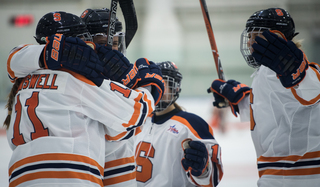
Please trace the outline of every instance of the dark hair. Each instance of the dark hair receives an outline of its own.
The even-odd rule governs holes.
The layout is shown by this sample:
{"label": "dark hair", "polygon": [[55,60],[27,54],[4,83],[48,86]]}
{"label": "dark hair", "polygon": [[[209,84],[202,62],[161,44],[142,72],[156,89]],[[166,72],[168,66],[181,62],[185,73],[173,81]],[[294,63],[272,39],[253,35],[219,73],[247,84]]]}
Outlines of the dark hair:
{"label": "dark hair", "polygon": [[25,79],[23,78],[18,78],[15,82],[11,89],[10,94],[8,96],[8,100],[6,105],[5,108],[7,108],[8,112],[8,114],[3,124],[3,126],[7,129],[9,128],[10,124],[12,111],[15,98],[16,95],[19,87],[22,82]]}

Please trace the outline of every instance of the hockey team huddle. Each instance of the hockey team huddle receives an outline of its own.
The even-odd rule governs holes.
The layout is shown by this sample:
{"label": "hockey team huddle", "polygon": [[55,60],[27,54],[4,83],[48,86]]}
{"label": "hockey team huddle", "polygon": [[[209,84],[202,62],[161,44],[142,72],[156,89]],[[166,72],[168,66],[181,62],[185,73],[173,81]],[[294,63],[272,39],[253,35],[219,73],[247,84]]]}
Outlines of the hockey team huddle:
{"label": "hockey team huddle", "polygon": [[[22,44],[16,47],[10,52],[7,62],[8,76],[13,84],[7,103],[8,115],[4,123],[7,130],[8,143],[13,151],[8,170],[10,187],[39,186],[85,186],[132,187],[136,186],[165,187],[217,186],[223,178],[222,150],[214,136],[213,130],[204,119],[195,114],[186,111],[176,103],[181,91],[181,83],[183,76],[174,62],[165,60],[157,63],[142,57],[131,63],[126,57],[125,35],[120,20],[116,20],[112,46],[107,45],[110,10],[104,9],[87,9],[79,16],[61,11],[49,12],[39,20],[34,37],[39,45]],[[300,41],[294,39],[296,35],[294,21],[287,11],[281,8],[269,8],[252,13],[246,23],[245,29],[241,35],[241,53],[249,66],[255,68],[254,77],[251,87],[234,80],[215,79],[209,88],[213,93],[215,107],[229,107],[235,116],[240,116],[241,121],[250,121],[251,133],[256,152],[259,177],[257,187],[312,187],[320,185],[320,129],[317,122],[320,111],[320,68],[318,64],[309,62],[301,47]],[[227,106],[222,106],[218,103],[227,101]]]}

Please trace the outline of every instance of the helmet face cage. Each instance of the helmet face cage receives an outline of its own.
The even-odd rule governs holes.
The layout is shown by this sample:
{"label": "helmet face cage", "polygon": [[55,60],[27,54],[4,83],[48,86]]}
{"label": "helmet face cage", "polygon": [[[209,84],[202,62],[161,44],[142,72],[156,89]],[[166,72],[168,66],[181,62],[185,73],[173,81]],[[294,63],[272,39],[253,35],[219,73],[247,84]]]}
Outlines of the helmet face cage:
{"label": "helmet face cage", "polygon": [[[126,52],[125,37],[125,33],[121,32],[117,32],[113,37],[112,48],[114,50],[118,50],[120,52],[125,56],[126,56]],[[108,36],[107,37],[106,33],[96,33],[91,35],[91,38],[92,36],[94,42],[99,44],[100,45],[106,45],[106,43]],[[99,37],[99,36],[104,38],[104,40],[98,39],[94,37]]]}
{"label": "helmet face cage", "polygon": [[[88,9],[84,11],[80,17],[84,21],[88,28],[89,32],[90,32],[92,37],[99,36],[105,37],[106,39],[104,40],[100,40],[100,45],[106,44],[107,34],[108,30],[109,19],[109,15],[110,11],[106,8],[101,8],[103,9]],[[117,38],[117,43],[115,40],[112,42],[113,44],[118,43],[117,46],[113,45],[112,47],[114,48],[116,47],[118,51],[126,55],[125,37],[125,33],[123,32],[122,31],[122,23],[116,17],[115,28],[115,32],[116,32],[113,37],[113,39]]]}
{"label": "helmet face cage", "polygon": [[171,105],[178,99],[180,91],[181,91],[180,86],[181,86],[179,81],[178,83],[175,79],[175,78],[165,75],[163,75],[163,79],[165,80],[165,90],[164,94],[161,99],[159,103],[157,104],[155,108],[155,112],[163,111]]}
{"label": "helmet face cage", "polygon": [[178,67],[172,62],[168,61],[164,61],[166,62],[156,63],[161,69],[162,75],[162,76],[165,82],[165,89],[164,94],[158,104],[155,108],[155,112],[163,111],[164,110],[174,103],[179,97],[179,93],[181,92],[181,85],[182,75],[179,71]]}
{"label": "helmet face cage", "polygon": [[120,52],[125,56],[126,56],[126,52],[125,37],[125,33],[123,32],[117,32],[113,37],[113,38],[117,37],[118,39],[118,51]]}
{"label": "helmet face cage", "polygon": [[245,60],[250,67],[254,68],[258,68],[261,64],[255,60],[256,59],[252,56],[253,50],[252,46],[255,42],[255,38],[256,36],[263,37],[262,32],[270,29],[262,27],[257,27],[249,28],[249,27],[243,31],[241,35],[240,48],[240,50]]}
{"label": "helmet face cage", "polygon": [[78,37],[85,41],[91,41],[92,42],[93,41],[91,36],[89,32],[84,32],[86,33],[78,34],[75,36],[72,37]]}
{"label": "helmet face cage", "polygon": [[55,32],[63,34],[67,37],[78,37],[85,41],[92,41],[92,38],[85,25],[79,24],[81,25],[76,25],[68,27],[63,27],[60,29],[59,27],[58,30]]}

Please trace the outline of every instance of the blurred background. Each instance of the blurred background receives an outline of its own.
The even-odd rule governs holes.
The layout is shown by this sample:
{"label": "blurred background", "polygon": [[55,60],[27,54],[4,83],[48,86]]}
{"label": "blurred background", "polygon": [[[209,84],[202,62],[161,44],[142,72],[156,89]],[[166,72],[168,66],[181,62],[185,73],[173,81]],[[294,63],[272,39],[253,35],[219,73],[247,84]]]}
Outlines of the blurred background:
{"label": "blurred background", "polygon": [[[213,58],[202,14],[198,0],[134,0],[138,21],[138,30],[127,51],[127,57],[133,63],[137,58],[144,57],[156,62],[170,60],[176,63],[183,75],[181,99],[177,100],[188,110],[202,116],[209,124],[212,119],[213,111],[211,94],[207,94],[206,90],[217,76]],[[254,70],[247,66],[240,52],[240,36],[245,27],[246,20],[257,10],[273,7],[280,7],[288,10],[295,22],[297,32],[301,33],[295,38],[303,40],[303,48],[310,61],[320,62],[320,58],[318,54],[320,50],[320,0],[208,0],[207,4],[214,33],[223,68],[227,79],[235,79],[250,86],[252,80],[250,76]],[[79,15],[87,8],[97,8],[110,7],[110,0],[20,0],[0,0],[0,31],[1,35],[0,56],[0,61],[2,68],[0,68],[0,104],[1,110],[0,121],[4,121],[6,114],[4,107],[7,97],[12,85],[7,76],[6,65],[9,52],[14,47],[20,44],[37,44],[33,37],[38,20],[45,14],[52,11],[64,11]],[[226,117],[227,130],[216,129],[216,138],[222,147],[222,158],[225,165],[225,177],[219,186],[225,187],[230,186],[256,186],[257,174],[255,166],[255,153],[251,142],[248,124],[240,123],[228,110]],[[0,135],[0,157],[2,161],[0,171],[0,186],[7,186],[7,166],[11,153],[5,138],[5,131],[1,128]],[[120,7],[118,7],[117,17],[125,24]]]}
{"label": "blurred background", "polygon": [[[217,78],[214,62],[202,14],[198,0],[134,0],[138,21],[138,30],[127,51],[127,56],[132,63],[139,57],[145,57],[156,62],[170,60],[176,63],[185,77],[182,84],[183,90],[180,96],[207,96],[206,89],[211,83],[213,79]],[[295,22],[297,32],[301,33],[296,38],[304,39],[303,47],[310,61],[320,62],[320,56],[316,54],[320,49],[320,0],[228,0],[207,0],[207,4],[215,37],[225,74],[228,79],[236,79],[246,84],[251,85],[250,75],[254,70],[247,66],[240,52],[240,36],[245,27],[246,20],[257,10],[273,7],[280,7],[288,10]],[[79,15],[87,8],[95,8],[110,7],[110,0],[54,0],[0,0],[0,22],[1,30],[0,61],[3,68],[0,68],[0,100],[5,101],[11,87],[11,83],[7,77],[6,66],[7,57],[11,49],[20,44],[37,44],[33,37],[38,20],[46,13],[57,10],[64,11]],[[24,15],[30,19],[30,24],[23,25],[23,19],[12,19]],[[119,7],[117,15],[122,22],[124,21]]]}

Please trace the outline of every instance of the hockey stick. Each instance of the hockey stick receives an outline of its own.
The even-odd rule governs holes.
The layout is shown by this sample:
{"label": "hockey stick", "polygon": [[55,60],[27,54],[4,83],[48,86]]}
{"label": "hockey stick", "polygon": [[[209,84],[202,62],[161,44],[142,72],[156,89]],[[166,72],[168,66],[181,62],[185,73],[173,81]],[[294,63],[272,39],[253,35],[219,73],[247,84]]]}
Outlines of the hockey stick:
{"label": "hockey stick", "polygon": [[210,19],[207,7],[206,2],[205,0],[200,0],[200,3],[204,19],[208,35],[212,51],[216,67],[217,72],[219,79],[225,80],[224,72],[223,71],[220,58],[218,52],[217,46],[216,44],[214,35]]}
{"label": "hockey stick", "polygon": [[107,42],[107,46],[111,47],[112,48],[113,41],[113,37],[115,33],[115,29],[116,15],[117,10],[118,0],[111,0],[110,10],[109,17],[108,26],[108,30],[107,37],[108,35]]}
{"label": "hockey stick", "polygon": [[211,23],[207,6],[206,1],[207,0],[200,0],[200,4],[204,21],[206,25],[207,30],[210,43],[212,52],[218,75],[219,79],[225,80],[225,79],[220,59],[216,42],[213,32]]}
{"label": "hockey stick", "polygon": [[[225,78],[223,70],[221,63],[220,57],[219,56],[217,47],[213,31],[210,19],[209,14],[206,3],[206,0],[199,0],[206,27],[213,55],[217,72],[219,80],[220,79],[225,80]],[[227,106],[227,100],[224,101],[226,102],[220,102],[219,105],[220,107]],[[208,89],[208,93],[212,92],[210,91],[212,90]]]}
{"label": "hockey stick", "polygon": [[134,5],[133,0],[119,0],[119,4],[121,8],[125,21],[126,30],[125,33],[125,37],[126,47],[127,49],[136,32],[138,27],[138,23],[135,9]]}

